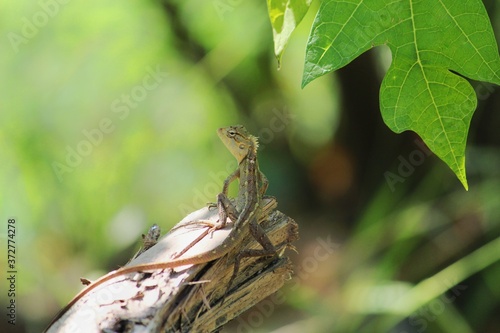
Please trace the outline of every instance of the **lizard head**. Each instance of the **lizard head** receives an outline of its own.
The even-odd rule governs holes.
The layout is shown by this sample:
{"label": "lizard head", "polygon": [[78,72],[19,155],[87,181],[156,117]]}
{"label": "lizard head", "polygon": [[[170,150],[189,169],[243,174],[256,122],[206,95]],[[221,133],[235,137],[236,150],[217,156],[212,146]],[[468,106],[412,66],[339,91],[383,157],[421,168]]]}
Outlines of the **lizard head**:
{"label": "lizard head", "polygon": [[243,126],[239,125],[237,125],[217,129],[218,136],[227,148],[238,161],[239,164],[247,155],[250,150],[255,154],[256,154],[258,146],[258,142],[257,138],[249,134]]}

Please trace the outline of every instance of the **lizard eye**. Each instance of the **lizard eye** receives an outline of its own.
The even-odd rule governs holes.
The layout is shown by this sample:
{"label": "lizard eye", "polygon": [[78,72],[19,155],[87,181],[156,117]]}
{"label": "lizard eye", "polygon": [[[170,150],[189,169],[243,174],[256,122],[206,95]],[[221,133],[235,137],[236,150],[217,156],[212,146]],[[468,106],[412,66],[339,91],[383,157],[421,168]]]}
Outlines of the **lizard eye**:
{"label": "lizard eye", "polygon": [[235,138],[236,132],[233,130],[229,130],[227,133],[229,137],[233,138],[234,136]]}

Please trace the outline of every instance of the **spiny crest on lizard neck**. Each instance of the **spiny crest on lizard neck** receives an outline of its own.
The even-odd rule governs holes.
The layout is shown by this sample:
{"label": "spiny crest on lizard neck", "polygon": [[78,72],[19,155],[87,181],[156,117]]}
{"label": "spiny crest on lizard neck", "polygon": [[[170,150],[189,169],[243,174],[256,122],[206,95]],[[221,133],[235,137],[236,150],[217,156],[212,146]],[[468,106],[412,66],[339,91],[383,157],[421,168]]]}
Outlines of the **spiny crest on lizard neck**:
{"label": "spiny crest on lizard neck", "polygon": [[250,135],[249,135],[248,139],[252,142],[253,150],[254,154],[257,154],[257,152],[259,145],[258,138],[256,136]]}

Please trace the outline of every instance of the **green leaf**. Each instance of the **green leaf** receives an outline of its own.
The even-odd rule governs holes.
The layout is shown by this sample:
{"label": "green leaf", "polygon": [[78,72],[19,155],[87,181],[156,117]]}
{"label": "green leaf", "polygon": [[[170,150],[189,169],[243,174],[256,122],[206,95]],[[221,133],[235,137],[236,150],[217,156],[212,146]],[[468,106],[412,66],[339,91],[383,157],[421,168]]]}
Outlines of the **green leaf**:
{"label": "green leaf", "polygon": [[268,10],[271,23],[273,30],[273,36],[275,48],[275,54],[278,60],[278,67],[280,64],[282,55],[290,37],[290,36],[296,27],[302,20],[310,6],[312,0],[267,0]]}
{"label": "green leaf", "polygon": [[392,63],[383,81],[380,92],[380,105],[383,118],[389,128],[398,133],[411,129],[420,135],[429,148],[453,170],[466,189],[468,188],[465,170],[465,148],[470,121],[477,104],[473,88],[461,75],[471,79],[500,84],[500,60],[497,46],[489,19],[482,3],[478,0],[461,1],[451,0],[345,0],[341,1],[325,0],[321,4],[308,42],[303,80],[303,87],[316,78],[346,65],[359,55],[375,46],[386,45],[390,48],[393,58]]}

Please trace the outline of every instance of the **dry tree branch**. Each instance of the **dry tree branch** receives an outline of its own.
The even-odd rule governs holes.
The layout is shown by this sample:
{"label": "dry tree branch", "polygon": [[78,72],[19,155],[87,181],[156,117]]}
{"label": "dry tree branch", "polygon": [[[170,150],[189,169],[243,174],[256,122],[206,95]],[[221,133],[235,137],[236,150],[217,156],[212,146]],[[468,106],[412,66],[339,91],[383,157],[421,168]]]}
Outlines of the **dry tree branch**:
{"label": "dry tree branch", "polygon": [[[234,281],[231,290],[227,290],[227,284],[233,272],[234,257],[244,249],[261,247],[258,243],[248,232],[248,227],[244,230],[247,234],[242,242],[225,256],[205,264],[191,265],[150,272],[138,272],[134,274],[125,274],[108,281],[82,297],[60,318],[49,327],[48,332],[214,332],[219,330],[229,321],[279,289],[290,276],[292,271],[289,259],[284,255],[284,251],[294,241],[298,239],[298,225],[290,218],[276,210],[277,202],[273,197],[265,197],[263,203],[261,218],[259,222],[278,249],[278,253],[272,257],[247,258],[242,261],[239,272]],[[160,239],[158,243],[131,261],[126,266],[169,261],[176,253],[180,253],[189,244],[206,230],[206,226],[193,224],[192,221],[201,220],[217,221],[217,211],[204,208],[188,215],[170,232]],[[197,253],[203,253],[218,246],[231,230],[231,225],[206,236],[190,249],[182,256],[190,256]],[[223,304],[220,303],[225,293],[226,297]]]}

